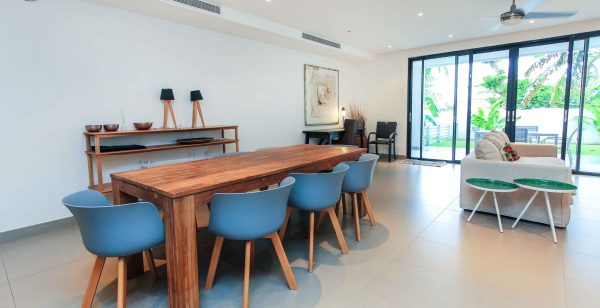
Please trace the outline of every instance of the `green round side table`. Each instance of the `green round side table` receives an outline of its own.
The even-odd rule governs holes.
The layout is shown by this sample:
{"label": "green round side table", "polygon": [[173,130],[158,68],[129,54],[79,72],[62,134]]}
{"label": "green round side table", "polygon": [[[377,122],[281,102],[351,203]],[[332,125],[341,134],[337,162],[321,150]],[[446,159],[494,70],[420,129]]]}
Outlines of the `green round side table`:
{"label": "green round side table", "polygon": [[497,192],[512,192],[517,191],[519,187],[515,184],[503,181],[481,178],[470,178],[466,180],[466,184],[473,188],[484,191],[482,196],[477,204],[474,208],[467,221],[470,222],[473,216],[481,204],[484,198],[488,192],[492,192],[495,207],[498,221],[499,227],[500,232],[503,233],[503,229],[501,220],[501,216],[496,195]]}
{"label": "green round side table", "polygon": [[554,243],[558,243],[554,223],[552,212],[548,196],[548,193],[572,193],[577,190],[577,186],[562,182],[550,180],[531,178],[520,178],[513,181],[520,187],[536,191],[528,202],[512,226],[513,229],[520,220],[523,215],[530,206],[539,192],[543,192],[544,194],[546,206],[553,237]]}

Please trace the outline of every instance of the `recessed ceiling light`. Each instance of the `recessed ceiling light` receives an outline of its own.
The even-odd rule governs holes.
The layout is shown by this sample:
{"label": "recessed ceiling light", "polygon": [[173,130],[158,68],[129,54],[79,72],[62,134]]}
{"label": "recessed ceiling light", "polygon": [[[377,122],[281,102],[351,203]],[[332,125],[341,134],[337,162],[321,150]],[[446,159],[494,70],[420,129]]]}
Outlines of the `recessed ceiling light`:
{"label": "recessed ceiling light", "polygon": [[421,12],[420,11],[417,15],[420,17],[422,17],[424,14]]}
{"label": "recessed ceiling light", "polygon": [[271,2],[271,0],[266,0],[266,2]]}
{"label": "recessed ceiling light", "polygon": [[535,23],[535,20],[530,20],[529,22],[530,24]]}
{"label": "recessed ceiling light", "polygon": [[451,34],[449,34],[448,37],[451,38],[454,36]]}
{"label": "recessed ceiling light", "polygon": [[386,47],[391,48],[392,48],[392,45],[389,45]]}

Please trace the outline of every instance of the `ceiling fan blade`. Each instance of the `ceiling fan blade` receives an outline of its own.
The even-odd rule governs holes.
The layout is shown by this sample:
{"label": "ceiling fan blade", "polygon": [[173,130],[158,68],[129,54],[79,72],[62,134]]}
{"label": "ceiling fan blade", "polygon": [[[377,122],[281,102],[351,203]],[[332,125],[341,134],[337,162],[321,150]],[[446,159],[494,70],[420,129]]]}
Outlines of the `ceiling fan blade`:
{"label": "ceiling fan blade", "polygon": [[[525,12],[529,12],[536,9],[540,6],[545,2],[547,2],[544,0],[532,0],[525,3],[522,1],[517,1],[518,10],[519,9]],[[522,3],[520,4],[519,2],[520,2]]]}
{"label": "ceiling fan blade", "polygon": [[578,13],[576,12],[530,12],[525,15],[525,19],[534,19],[553,18],[568,18]]}

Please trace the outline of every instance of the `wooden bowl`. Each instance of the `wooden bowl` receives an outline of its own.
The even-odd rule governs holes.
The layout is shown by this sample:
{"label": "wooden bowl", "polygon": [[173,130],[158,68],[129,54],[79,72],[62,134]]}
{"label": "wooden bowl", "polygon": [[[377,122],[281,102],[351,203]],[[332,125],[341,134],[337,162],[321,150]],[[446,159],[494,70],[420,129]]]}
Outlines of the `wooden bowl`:
{"label": "wooden bowl", "polygon": [[119,128],[119,124],[104,124],[103,127],[105,131],[110,132],[117,131]]}
{"label": "wooden bowl", "polygon": [[137,123],[133,123],[134,127],[138,130],[149,130],[152,126],[153,123],[151,122],[135,122]]}
{"label": "wooden bowl", "polygon": [[98,132],[102,130],[102,125],[85,125],[85,128],[87,132],[93,133]]}

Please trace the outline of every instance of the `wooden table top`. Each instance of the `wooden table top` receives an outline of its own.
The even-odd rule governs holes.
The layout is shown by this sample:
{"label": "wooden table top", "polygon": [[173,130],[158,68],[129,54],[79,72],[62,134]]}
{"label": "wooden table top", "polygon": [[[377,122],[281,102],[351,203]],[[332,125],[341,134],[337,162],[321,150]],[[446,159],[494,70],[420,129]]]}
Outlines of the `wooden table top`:
{"label": "wooden table top", "polygon": [[243,154],[195,161],[111,174],[112,178],[173,198],[190,195],[236,183],[242,180],[247,181],[270,175],[301,168],[317,162],[326,161],[332,158],[346,156],[350,157],[360,153],[366,152],[366,149],[357,148],[331,147],[307,144],[283,147]]}

